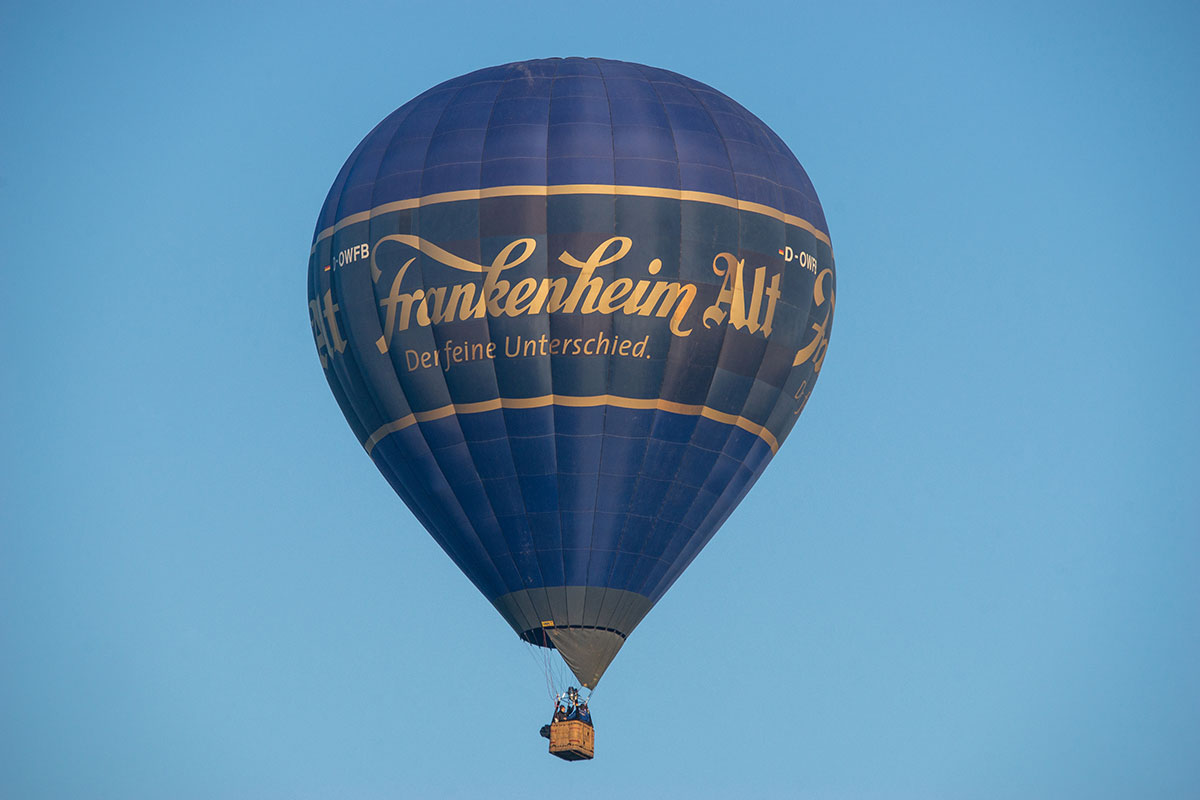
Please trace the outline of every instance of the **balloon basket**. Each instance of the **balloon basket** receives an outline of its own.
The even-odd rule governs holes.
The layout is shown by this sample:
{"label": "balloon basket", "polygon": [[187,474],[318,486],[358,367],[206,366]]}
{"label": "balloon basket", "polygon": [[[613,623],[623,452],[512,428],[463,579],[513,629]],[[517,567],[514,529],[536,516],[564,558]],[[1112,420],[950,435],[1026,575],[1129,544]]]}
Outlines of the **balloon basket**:
{"label": "balloon basket", "polygon": [[568,761],[587,760],[594,758],[594,727],[580,720],[554,721],[550,727],[550,736],[549,753]]}

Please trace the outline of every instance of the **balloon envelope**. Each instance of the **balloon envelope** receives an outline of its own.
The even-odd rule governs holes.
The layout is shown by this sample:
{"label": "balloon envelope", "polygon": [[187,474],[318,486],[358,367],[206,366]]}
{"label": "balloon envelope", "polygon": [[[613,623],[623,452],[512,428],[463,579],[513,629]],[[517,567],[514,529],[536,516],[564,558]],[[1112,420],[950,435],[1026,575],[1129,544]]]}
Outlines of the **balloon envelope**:
{"label": "balloon envelope", "polygon": [[570,58],[521,62],[481,70],[437,85],[389,115],[359,144],[340,172],[320,213],[309,266],[309,311],[321,364],[340,407],[369,456],[423,525],[518,634],[531,642],[557,647],[582,684],[593,688],[623,642],[730,514],[786,438],[812,389],[827,350],[835,293],[833,258],[824,215],[808,177],[786,145],[759,119],[717,90],[672,72],[618,61]]}

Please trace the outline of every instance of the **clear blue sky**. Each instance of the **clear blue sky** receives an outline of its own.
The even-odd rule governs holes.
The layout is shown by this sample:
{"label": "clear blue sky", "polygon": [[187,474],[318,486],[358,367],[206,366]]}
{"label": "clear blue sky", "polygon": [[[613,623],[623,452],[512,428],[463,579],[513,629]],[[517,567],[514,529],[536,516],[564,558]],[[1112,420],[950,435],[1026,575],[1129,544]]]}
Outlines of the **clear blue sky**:
{"label": "clear blue sky", "polygon": [[[573,797],[1172,798],[1200,796],[1200,330],[1198,321],[1200,13],[1194,3],[1007,3],[972,11],[962,4],[760,3],[364,3],[8,3],[0,14],[0,213],[5,221],[0,518],[0,796],[8,798],[263,798],[521,797],[567,789]],[[318,208],[344,157],[378,120],[429,85],[476,68],[529,57],[594,55],[667,67],[715,86],[757,113],[789,143],[814,180],[829,219],[838,267],[838,318],[821,382],[781,455],[721,532],[631,638],[596,692],[597,760],[573,765],[550,758],[536,730],[550,714],[540,667],[388,489],[345,425],[320,371],[305,310],[306,261]]]}

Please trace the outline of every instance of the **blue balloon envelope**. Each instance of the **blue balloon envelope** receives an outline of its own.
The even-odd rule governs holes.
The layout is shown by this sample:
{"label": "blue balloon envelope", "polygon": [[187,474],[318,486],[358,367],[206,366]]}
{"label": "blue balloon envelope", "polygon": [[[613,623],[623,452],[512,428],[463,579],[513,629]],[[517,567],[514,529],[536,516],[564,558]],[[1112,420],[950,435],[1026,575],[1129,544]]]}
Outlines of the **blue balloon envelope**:
{"label": "blue balloon envelope", "polygon": [[827,349],[835,298],[834,262],[826,222],[810,180],[790,150],[764,123],[726,95],[677,73],[618,61],[571,58],[521,62],[485,69],[442,83],[404,104],[365,137],[339,172],[320,214],[309,265],[309,315],[322,367],[347,421],[377,467],[432,536],[522,638],[558,650],[583,685],[593,688],[627,637],[733,511],[788,435],[813,388]]}

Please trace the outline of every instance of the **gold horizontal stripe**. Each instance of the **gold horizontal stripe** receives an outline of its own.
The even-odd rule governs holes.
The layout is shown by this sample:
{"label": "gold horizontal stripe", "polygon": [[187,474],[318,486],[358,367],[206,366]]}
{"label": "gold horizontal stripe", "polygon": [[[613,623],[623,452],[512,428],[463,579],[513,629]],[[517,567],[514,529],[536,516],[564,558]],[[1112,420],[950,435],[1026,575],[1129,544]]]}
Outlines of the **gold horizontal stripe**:
{"label": "gold horizontal stripe", "polygon": [[499,197],[578,195],[610,195],[652,197],[707,203],[756,213],[776,219],[808,231],[827,245],[832,245],[829,236],[804,219],[763,204],[745,201],[713,193],[640,186],[595,184],[548,185],[516,185],[430,194],[422,197],[382,204],[369,210],[348,216],[320,232],[310,251],[314,253],[319,243],[343,228],[387,213],[443,203]]}
{"label": "gold horizontal stripe", "polygon": [[415,412],[381,426],[371,434],[363,445],[368,454],[386,436],[421,422],[433,421],[457,414],[479,413],[503,408],[528,409],[557,405],[568,407],[594,407],[606,405],[635,410],[660,410],[682,415],[701,416],[724,424],[733,425],[759,437],[769,446],[773,453],[778,453],[779,443],[775,436],[763,426],[745,418],[699,405],[687,405],[661,399],[626,398],[611,395],[569,396],[552,394],[530,398],[501,398],[473,403],[452,404],[427,411]]}

